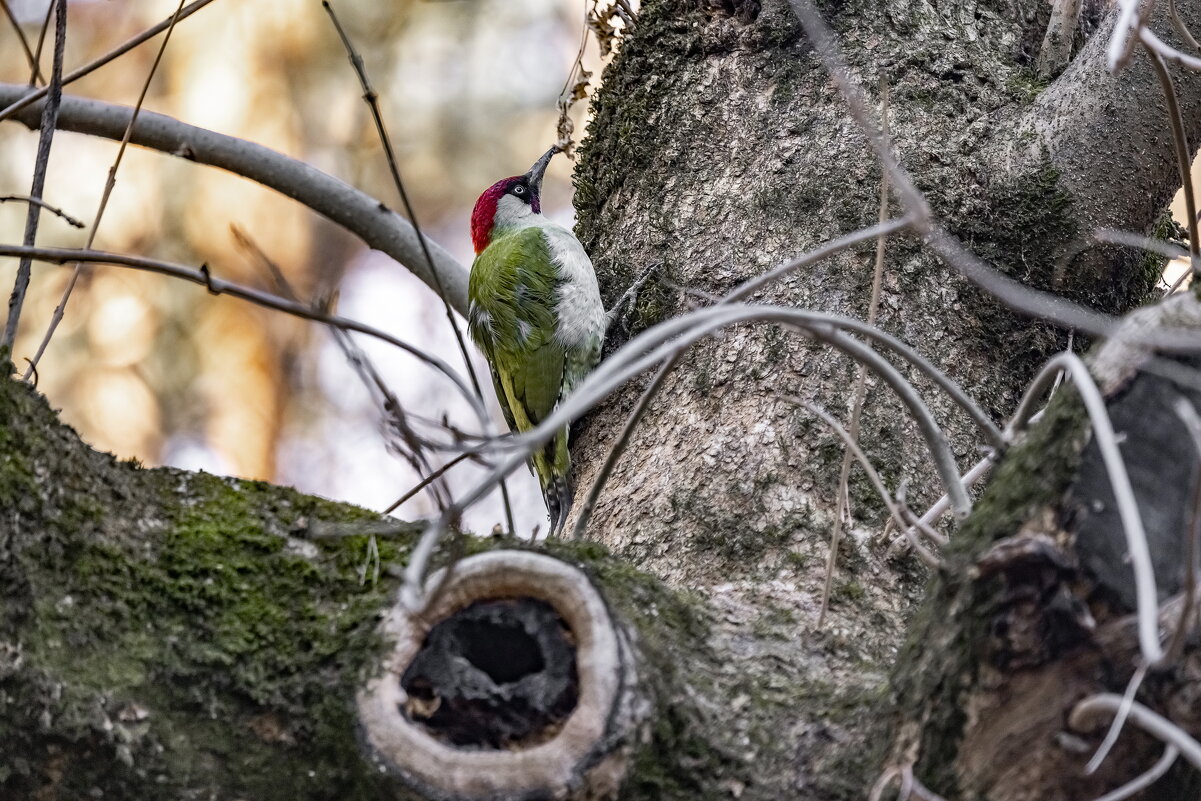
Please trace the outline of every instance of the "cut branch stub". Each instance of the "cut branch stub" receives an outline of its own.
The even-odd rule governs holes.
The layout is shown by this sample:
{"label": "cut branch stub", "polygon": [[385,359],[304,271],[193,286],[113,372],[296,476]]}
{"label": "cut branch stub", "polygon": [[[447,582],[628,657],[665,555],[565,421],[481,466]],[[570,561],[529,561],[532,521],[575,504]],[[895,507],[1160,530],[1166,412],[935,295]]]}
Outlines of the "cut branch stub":
{"label": "cut branch stub", "polygon": [[[531,552],[495,551],[462,560],[432,606],[419,617],[397,602],[382,623],[385,636],[394,643],[379,671],[358,694],[359,721],[372,759],[425,797],[445,799],[597,798],[614,793],[625,773],[628,743],[638,721],[634,709],[647,707],[638,702],[632,653],[625,634],[614,622],[604,601],[585,573],[555,558]],[[443,580],[441,570],[428,580],[431,590]]]}

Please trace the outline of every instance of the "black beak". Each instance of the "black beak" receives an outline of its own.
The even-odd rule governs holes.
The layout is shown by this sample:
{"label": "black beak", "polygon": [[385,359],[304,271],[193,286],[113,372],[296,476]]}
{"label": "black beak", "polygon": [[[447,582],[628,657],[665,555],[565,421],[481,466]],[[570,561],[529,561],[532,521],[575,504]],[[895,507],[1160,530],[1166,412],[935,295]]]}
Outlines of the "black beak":
{"label": "black beak", "polygon": [[548,150],[530,169],[525,175],[528,182],[535,194],[540,194],[541,185],[545,171],[551,159],[558,151],[557,145]]}

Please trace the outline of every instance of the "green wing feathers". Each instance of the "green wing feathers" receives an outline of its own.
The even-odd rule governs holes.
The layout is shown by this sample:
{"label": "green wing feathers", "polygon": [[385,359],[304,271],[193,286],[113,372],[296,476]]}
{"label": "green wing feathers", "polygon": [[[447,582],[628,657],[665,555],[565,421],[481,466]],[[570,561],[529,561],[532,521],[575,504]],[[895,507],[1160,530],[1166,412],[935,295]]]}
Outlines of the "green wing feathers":
{"label": "green wing feathers", "polygon": [[[556,339],[556,287],[558,279],[546,240],[538,228],[528,228],[497,238],[477,256],[469,276],[469,330],[474,341],[483,350],[491,366],[497,395],[510,428],[519,432],[529,431],[553,412],[564,390],[580,380],[577,355],[566,351]],[[531,461],[551,511],[553,531],[564,508],[563,497],[569,497],[568,480],[570,469],[567,426],[543,449],[533,454]]]}

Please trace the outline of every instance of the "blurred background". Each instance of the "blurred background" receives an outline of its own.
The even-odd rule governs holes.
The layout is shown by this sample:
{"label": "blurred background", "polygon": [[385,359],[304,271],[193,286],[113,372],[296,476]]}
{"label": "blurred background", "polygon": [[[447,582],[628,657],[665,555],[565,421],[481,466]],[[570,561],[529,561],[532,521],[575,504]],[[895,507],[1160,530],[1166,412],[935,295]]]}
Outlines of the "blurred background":
{"label": "blurred background", "polygon": [[[421,479],[388,449],[378,407],[326,329],[171,279],[112,267],[86,267],[54,339],[38,365],[38,387],[92,446],[150,465],[166,465],[293,485],[307,492],[383,510]],[[586,0],[334,0],[340,19],[364,58],[392,135],[405,184],[424,232],[470,265],[469,217],[475,199],[492,181],[525,171],[556,139],[557,103],[582,41]],[[402,267],[294,202],[241,178],[133,147],[126,153],[94,247],[198,265],[205,261],[220,278],[272,290],[271,278],[237,231],[276,263],[302,300],[338,291],[338,311],[433,351],[457,369],[463,366],[440,301]],[[354,73],[319,0],[218,0],[178,24],[143,108],[269,146],[353,184],[396,209],[402,209]],[[66,71],[90,60],[175,12],[176,1],[70,0]],[[117,144],[61,132],[55,137],[44,198],[87,224],[94,216]],[[445,381],[404,354],[366,337],[358,340],[405,408],[475,429],[466,405]],[[158,37],[67,88],[66,92],[129,105],[135,103],[158,48]],[[68,268],[35,264],[13,359],[21,371],[35,352],[71,272]],[[28,194],[38,136],[16,122],[0,123],[0,196]],[[555,158],[545,182],[543,210],[566,226],[573,224],[569,159]],[[519,534],[546,522],[536,482],[522,469],[509,482]],[[0,81],[29,82],[28,60],[8,20],[0,17]],[[83,247],[88,233],[43,213],[37,242],[46,246]],[[37,42],[49,0],[5,0],[30,42]],[[25,222],[25,204],[0,202],[0,239],[19,244]],[[498,496],[472,509],[466,527],[484,533],[504,518]],[[422,493],[394,513],[405,519],[430,514],[433,504]],[[449,474],[454,489],[469,487],[481,469],[466,463]],[[582,65],[599,76],[601,56],[589,35]],[[470,347],[501,431],[485,363]],[[7,297],[17,260],[2,259],[0,279]],[[585,129],[586,101],[571,109],[577,133]],[[48,75],[53,34],[41,60]]]}

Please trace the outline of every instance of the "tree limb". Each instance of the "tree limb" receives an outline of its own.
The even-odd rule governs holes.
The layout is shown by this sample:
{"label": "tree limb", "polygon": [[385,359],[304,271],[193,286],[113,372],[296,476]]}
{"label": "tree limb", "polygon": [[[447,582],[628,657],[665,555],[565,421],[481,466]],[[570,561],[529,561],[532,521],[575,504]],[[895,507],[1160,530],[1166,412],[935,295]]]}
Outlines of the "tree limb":
{"label": "tree limb", "polygon": [[[1097,33],[1063,72],[1025,111],[1003,138],[996,141],[989,163],[997,165],[1003,173],[1020,174],[1048,164],[1059,173],[1059,184],[1072,194],[1081,233],[1105,226],[1131,230],[1149,227],[1163,211],[1178,186],[1175,157],[1163,93],[1148,57],[1138,53],[1118,76],[1111,75],[1106,65],[1107,34]],[[1201,142],[1201,78],[1187,74],[1176,86],[1188,141]],[[1075,272],[1087,282],[1104,280],[1114,261],[1103,254],[1113,252],[1103,247],[1078,256]],[[1191,5],[1180,9],[1186,24],[1195,25],[1201,20],[1200,12]],[[1166,11],[1154,14],[1151,25],[1167,33]],[[1074,286],[1083,280],[1079,277],[1065,279]]]}
{"label": "tree limb", "polygon": [[[368,245],[398,260],[432,289],[436,282],[421,252],[419,240],[411,225],[381,202],[318,169],[258,144],[196,127],[164,115],[143,111],[138,116],[130,141],[141,146],[232,172],[275,190],[299,202],[360,237]],[[58,118],[59,129],[120,141],[133,111],[129,107],[64,95]],[[431,241],[430,251],[450,305],[461,314],[466,314],[467,270],[450,253]],[[29,92],[25,86],[0,82],[0,107],[14,102]],[[38,102],[21,111],[15,118],[32,129],[39,123],[42,104]]]}

